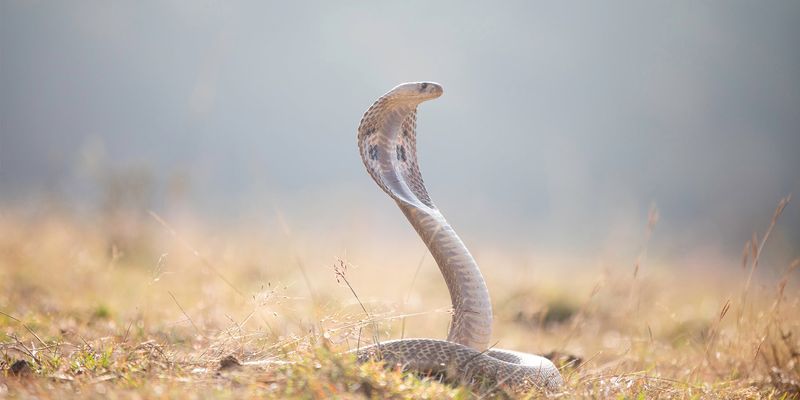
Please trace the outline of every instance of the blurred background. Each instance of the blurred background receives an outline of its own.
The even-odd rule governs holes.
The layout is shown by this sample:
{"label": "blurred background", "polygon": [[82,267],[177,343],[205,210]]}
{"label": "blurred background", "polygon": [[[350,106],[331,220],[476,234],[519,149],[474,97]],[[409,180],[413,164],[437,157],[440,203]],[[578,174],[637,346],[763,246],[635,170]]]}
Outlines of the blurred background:
{"label": "blurred background", "polygon": [[[290,242],[315,276],[338,255],[360,262],[417,263],[425,250],[395,205],[368,179],[354,141],[360,116],[378,97],[400,82],[428,80],[443,84],[445,96],[421,106],[418,121],[419,160],[430,194],[488,271],[512,253],[514,270],[544,271],[556,264],[630,268],[639,257],[674,268],[739,268],[743,244],[765,229],[780,198],[800,191],[800,3],[794,1],[755,3],[745,1],[593,4],[518,2],[491,5],[459,2],[224,2],[220,1],[52,2],[10,0],[0,3],[0,211],[2,218],[28,220],[66,214],[84,223],[109,226],[114,247],[164,229],[147,211],[154,211],[181,233],[201,227],[207,232],[252,231],[255,239]],[[791,203],[778,223],[765,254],[780,271],[796,256],[800,239],[800,210]]]}

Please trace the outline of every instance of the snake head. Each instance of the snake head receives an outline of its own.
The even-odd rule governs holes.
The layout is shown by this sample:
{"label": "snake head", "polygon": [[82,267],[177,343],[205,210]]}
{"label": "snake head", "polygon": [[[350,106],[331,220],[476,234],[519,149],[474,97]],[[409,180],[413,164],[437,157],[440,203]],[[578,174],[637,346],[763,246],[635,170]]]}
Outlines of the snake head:
{"label": "snake head", "polygon": [[418,103],[439,97],[443,94],[443,87],[437,83],[431,82],[412,82],[400,84],[385,95],[395,101],[407,101],[413,103]]}

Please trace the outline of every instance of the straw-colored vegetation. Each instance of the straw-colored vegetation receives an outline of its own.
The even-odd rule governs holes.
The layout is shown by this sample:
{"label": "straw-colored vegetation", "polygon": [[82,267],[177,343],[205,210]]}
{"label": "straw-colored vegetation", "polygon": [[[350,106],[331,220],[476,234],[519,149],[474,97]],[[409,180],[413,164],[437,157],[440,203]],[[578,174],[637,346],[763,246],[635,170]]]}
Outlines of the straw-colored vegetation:
{"label": "straw-colored vegetation", "polygon": [[[81,218],[62,212],[34,215],[0,212],[0,397],[54,399],[69,397],[94,398],[503,398],[504,394],[382,368],[379,364],[357,365],[346,351],[377,338],[412,336],[445,337],[448,318],[446,290],[428,258],[415,275],[416,265],[398,265],[408,259],[362,255],[326,254],[328,265],[311,265],[297,241],[283,233],[203,229],[145,214]],[[762,230],[747,249],[743,264],[697,271],[630,262],[628,266],[587,267],[582,274],[546,272],[545,266],[523,267],[523,260],[503,259],[504,268],[488,268],[494,261],[492,254],[479,254],[495,305],[497,346],[550,355],[561,365],[567,383],[561,398],[800,398],[800,302],[797,261],[789,265],[759,265],[759,253],[768,235]],[[520,275],[522,271],[535,271],[528,279]]]}

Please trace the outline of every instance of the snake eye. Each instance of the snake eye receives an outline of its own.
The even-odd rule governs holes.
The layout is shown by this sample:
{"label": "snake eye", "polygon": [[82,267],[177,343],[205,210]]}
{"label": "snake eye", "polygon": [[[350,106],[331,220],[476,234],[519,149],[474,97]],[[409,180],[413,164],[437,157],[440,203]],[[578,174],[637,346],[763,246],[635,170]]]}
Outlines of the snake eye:
{"label": "snake eye", "polygon": [[425,90],[427,88],[428,84],[427,82],[422,82],[420,86],[422,90]]}

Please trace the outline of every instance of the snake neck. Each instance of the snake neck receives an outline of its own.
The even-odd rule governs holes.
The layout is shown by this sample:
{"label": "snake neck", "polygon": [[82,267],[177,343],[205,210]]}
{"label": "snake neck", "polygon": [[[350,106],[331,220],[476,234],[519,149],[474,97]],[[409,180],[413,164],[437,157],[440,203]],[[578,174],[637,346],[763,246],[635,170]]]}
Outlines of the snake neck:
{"label": "snake neck", "polygon": [[432,97],[415,98],[404,91],[402,97],[397,95],[397,90],[411,84],[399,86],[377,100],[366,112],[359,127],[358,142],[363,162],[372,177],[381,189],[393,198],[432,254],[447,284],[453,308],[453,313],[448,340],[482,351],[488,347],[491,335],[492,315],[491,304],[487,287],[476,262],[454,230],[431,200],[424,185],[417,161],[416,144],[416,108],[419,103]]}
{"label": "snake neck", "polygon": [[453,311],[448,337],[448,341],[456,342],[483,352],[488,348],[491,336],[492,314],[491,303],[487,287],[476,262],[460,238],[438,210],[413,207],[398,201],[399,206],[426,245],[439,268],[447,285],[452,303]]}

